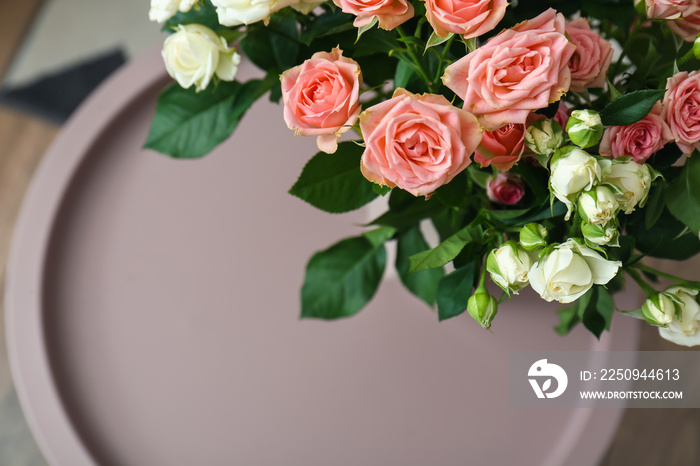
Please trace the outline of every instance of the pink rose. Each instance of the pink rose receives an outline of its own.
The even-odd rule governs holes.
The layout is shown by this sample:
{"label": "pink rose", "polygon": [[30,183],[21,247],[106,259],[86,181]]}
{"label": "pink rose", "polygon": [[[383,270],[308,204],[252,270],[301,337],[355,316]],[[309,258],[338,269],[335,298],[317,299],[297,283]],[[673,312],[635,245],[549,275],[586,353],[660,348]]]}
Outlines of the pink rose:
{"label": "pink rose", "polygon": [[697,0],[635,0],[635,5],[645,1],[646,12],[648,19],[654,19],[671,20],[680,18],[683,15],[689,15],[699,10],[698,4]]}
{"label": "pink rose", "polygon": [[601,88],[605,86],[607,72],[613,56],[612,45],[591,29],[586,19],[582,17],[567,24],[566,29],[569,39],[577,47],[568,64],[571,72],[571,81],[570,90],[574,92],[582,92],[587,88]]}
{"label": "pink rose", "polygon": [[679,148],[686,154],[691,154],[697,148],[700,141],[700,71],[682,72],[668,79],[663,104],[662,118],[666,121]]}
{"label": "pink rose", "polygon": [[643,119],[633,124],[625,126],[612,126],[605,130],[600,145],[599,151],[601,155],[610,158],[615,158],[623,156],[632,156],[637,163],[643,163],[653,154],[659,150],[667,143],[674,139],[669,127],[661,116],[661,106],[658,102],[650,113]]}
{"label": "pink rose", "polygon": [[525,125],[510,123],[494,131],[488,131],[483,133],[481,144],[475,151],[474,160],[479,163],[481,167],[486,167],[492,164],[501,171],[506,172],[519,161],[525,149],[524,139],[525,129]]}
{"label": "pink rose", "polygon": [[508,4],[508,0],[426,0],[426,17],[437,35],[444,38],[451,33],[460,34],[467,38],[477,37],[494,29],[503,17]]}
{"label": "pink rose", "polygon": [[696,11],[691,14],[686,15],[679,19],[674,21],[669,21],[666,23],[671,30],[688,42],[693,42],[700,31],[700,11]]}
{"label": "pink rose", "polygon": [[519,176],[508,172],[503,172],[490,179],[487,185],[487,195],[490,200],[495,203],[511,206],[516,204],[524,197],[525,191],[525,187],[523,182]]}
{"label": "pink rose", "polygon": [[359,28],[370,24],[374,18],[378,18],[378,27],[387,30],[391,30],[414,16],[414,9],[411,3],[406,0],[333,0],[336,5],[341,8],[343,12],[355,15],[354,26]]}
{"label": "pink rose", "polygon": [[571,77],[568,63],[576,47],[568,41],[565,35],[565,21],[563,16],[550,9],[534,19],[521,23],[512,29],[505,30],[482,46],[446,68],[443,83],[464,100],[464,109],[475,114],[486,130],[492,131],[508,123],[525,123],[528,116],[534,110],[546,107],[559,99],[569,88]]}
{"label": "pink rose", "polygon": [[482,131],[476,118],[468,112],[453,106],[444,96],[431,94],[415,95],[403,89],[397,89],[392,98],[365,110],[360,116],[360,128],[365,140],[366,148],[361,159],[361,171],[367,179],[381,185],[401,188],[416,196],[427,195],[450,181],[470,164],[470,157],[480,142]]}
{"label": "pink rose", "polygon": [[337,148],[337,139],[355,123],[360,113],[359,90],[362,84],[362,77],[359,65],[353,60],[342,56],[342,51],[336,47],[331,53],[323,52],[316,53],[302,64],[288,70],[281,75],[282,94],[284,105],[284,118],[289,128],[304,136],[318,136],[317,143],[319,149],[327,153],[334,153]]}

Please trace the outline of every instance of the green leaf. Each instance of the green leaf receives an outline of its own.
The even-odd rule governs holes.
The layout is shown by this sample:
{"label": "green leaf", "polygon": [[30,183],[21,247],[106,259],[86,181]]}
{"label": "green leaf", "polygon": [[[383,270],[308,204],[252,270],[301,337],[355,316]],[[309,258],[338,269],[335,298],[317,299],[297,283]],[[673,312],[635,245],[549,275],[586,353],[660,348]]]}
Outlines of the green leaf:
{"label": "green leaf", "polygon": [[576,303],[558,310],[557,312],[559,319],[559,325],[554,328],[556,332],[561,335],[567,335],[580,321],[578,314],[578,309],[579,305],[577,301]]}
{"label": "green leaf", "polygon": [[443,38],[436,34],[438,33],[433,32],[429,38],[425,48],[426,52],[429,48],[442,44],[451,38],[454,34],[455,33],[450,33],[445,37]]}
{"label": "green leaf", "polygon": [[640,90],[626,94],[612,101],[604,108],[600,114],[603,124],[607,126],[623,126],[633,124],[647,116],[657,101],[663,97],[665,90],[658,90]]}
{"label": "green leaf", "polygon": [[569,306],[568,306],[557,311],[560,321],[559,325],[554,329],[561,335],[567,335],[575,325],[580,322],[589,304],[594,293],[594,289],[592,288],[577,300]]}
{"label": "green leaf", "polygon": [[469,196],[469,180],[465,172],[459,174],[447,184],[442,186],[436,190],[434,194],[438,200],[448,207],[455,207],[467,209],[473,205],[473,196]]}
{"label": "green leaf", "polygon": [[[635,247],[641,252],[650,256],[678,260],[685,260],[700,252],[700,241],[697,235],[690,232],[687,227],[673,216],[668,209],[664,209],[659,218],[652,229],[647,229],[641,213],[633,212],[633,221],[628,221],[626,227],[627,235],[635,238]],[[667,194],[666,202],[669,202]]]}
{"label": "green leaf", "polygon": [[298,40],[297,23],[293,17],[278,14],[272,17],[269,26],[258,23],[248,26],[246,36],[240,41],[240,46],[246,57],[252,61],[255,65],[264,70],[270,72],[276,71],[277,74],[297,64],[297,60],[300,50],[300,44]]}
{"label": "green leaf", "polygon": [[351,141],[346,141],[339,144],[336,153],[330,155],[320,151],[306,164],[299,178],[288,192],[293,195],[324,211],[334,213],[340,213],[358,209],[378,196],[373,187],[373,183],[364,178],[360,170],[360,159],[364,149]]}
{"label": "green leaf", "polygon": [[358,29],[357,36],[357,40],[359,40],[362,35],[363,34],[374,27],[378,22],[378,17],[374,16],[370,23],[367,24],[359,28]]}
{"label": "green leaf", "polygon": [[372,183],[372,188],[376,194],[380,196],[384,196],[389,193],[392,189],[391,187],[379,185],[375,183]]}
{"label": "green leaf", "polygon": [[645,225],[647,229],[651,229],[659,219],[664,209],[665,193],[666,184],[662,182],[660,182],[652,189],[645,207]]}
{"label": "green leaf", "polygon": [[414,70],[404,61],[399,61],[396,67],[394,82],[395,88],[404,88],[407,86],[414,74]]}
{"label": "green leaf", "polygon": [[410,262],[409,272],[417,272],[428,269],[442,267],[455,258],[469,242],[479,239],[473,233],[473,228],[470,226],[466,226],[434,248],[414,255],[409,258]]}
{"label": "green leaf", "polygon": [[417,225],[404,231],[399,235],[398,240],[396,267],[399,277],[408,290],[431,306],[434,304],[437,295],[438,285],[445,274],[442,268],[431,269],[415,273],[409,273],[409,262],[408,257],[412,255],[430,249],[421,232]]}
{"label": "green leaf", "polygon": [[478,274],[477,266],[476,262],[471,262],[445,276],[439,283],[437,294],[438,316],[439,320],[442,321],[460,315],[466,310],[468,301],[471,296],[474,285],[475,278]]}
{"label": "green leaf", "polygon": [[174,84],[165,89],[158,98],[155,115],[144,148],[152,149],[175,158],[196,158],[204,156],[220,143],[230,136],[249,107],[270,88],[277,79],[275,75],[261,80],[252,80],[243,84],[236,82],[221,82],[199,93],[191,89],[183,89],[178,84]]}
{"label": "green leaf", "polygon": [[301,318],[335,319],[352,316],[361,310],[373,297],[379,285],[384,271],[386,260],[385,248],[381,245],[377,247],[364,237],[356,237],[343,240],[327,249],[314,254],[307,265],[305,280],[301,292]]}
{"label": "green leaf", "polygon": [[327,12],[322,15],[315,17],[314,21],[303,29],[300,36],[300,41],[309,46],[314,39],[344,32],[354,29],[353,22],[353,16],[342,12],[339,8],[332,12]]}
{"label": "green leaf", "polygon": [[393,237],[397,230],[392,227],[380,227],[373,230],[368,231],[363,233],[363,237],[369,241],[373,246],[378,247],[382,245]]}
{"label": "green leaf", "polygon": [[686,163],[677,179],[671,183],[666,191],[666,206],[673,215],[685,225],[689,227],[696,236],[700,231],[700,158],[696,152],[695,157],[688,157]]}
{"label": "green leaf", "polygon": [[606,289],[601,286],[594,286],[589,293],[591,297],[585,308],[579,307],[579,317],[586,328],[599,339],[603,331],[610,328],[610,325],[615,308],[613,297]]}
{"label": "green leaf", "polygon": [[[397,188],[394,188],[390,197],[390,210],[374,220],[369,224],[374,225],[379,225],[392,226],[400,230],[408,228],[418,223],[423,219],[433,217],[443,212],[444,208],[433,196],[427,201],[423,197],[417,198]],[[395,204],[394,200],[402,197],[402,201],[400,205]],[[403,199],[404,193],[411,199]]]}

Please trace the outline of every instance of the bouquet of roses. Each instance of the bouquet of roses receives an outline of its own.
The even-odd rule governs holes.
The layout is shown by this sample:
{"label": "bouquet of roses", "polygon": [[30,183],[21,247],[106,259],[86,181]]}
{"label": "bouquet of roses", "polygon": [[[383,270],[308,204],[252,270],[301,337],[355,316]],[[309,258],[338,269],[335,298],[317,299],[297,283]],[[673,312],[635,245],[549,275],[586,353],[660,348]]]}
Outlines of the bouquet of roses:
{"label": "bouquet of roses", "polygon": [[[695,155],[700,141],[700,7],[698,0],[546,0],[539,1],[469,0],[152,0],[150,17],[170,33],[162,52],[167,70],[177,82],[161,92],[146,147],[179,158],[201,157],[231,134],[247,109],[263,95],[283,103],[283,120],[296,135],[316,137],[319,152],[311,158],[289,192],[323,211],[338,213],[358,209],[381,195],[388,197],[388,210],[368,224],[365,234],[340,241],[310,258],[301,295],[302,317],[332,319],[354,315],[374,296],[386,268],[386,243],[396,240],[396,271],[406,288],[436,310],[440,321],[467,312],[483,327],[490,328],[500,302],[529,285],[545,300],[569,304],[559,311],[561,334],[580,322],[598,337],[609,326],[616,307],[612,296],[630,276],[649,297],[640,309],[620,312],[660,327],[661,336],[682,345],[700,344],[699,282],[663,273],[642,263],[645,256],[684,260],[700,252],[700,155]],[[235,78],[242,54],[265,73],[263,78],[239,82]],[[678,284],[661,292],[654,288],[659,275]],[[434,228],[440,238],[432,248],[424,237],[425,228]],[[504,291],[495,297],[486,287],[489,278]]]}

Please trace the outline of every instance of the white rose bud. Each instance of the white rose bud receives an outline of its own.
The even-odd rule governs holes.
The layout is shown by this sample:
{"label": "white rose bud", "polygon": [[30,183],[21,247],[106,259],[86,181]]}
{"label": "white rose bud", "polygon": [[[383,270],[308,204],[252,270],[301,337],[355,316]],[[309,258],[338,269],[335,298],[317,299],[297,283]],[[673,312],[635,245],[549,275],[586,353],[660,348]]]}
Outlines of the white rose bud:
{"label": "white rose bud", "polygon": [[547,245],[548,232],[546,228],[540,224],[536,223],[529,223],[522,228],[519,233],[519,243],[521,247],[527,251],[533,251],[539,248],[541,248]]}
{"label": "white rose bud", "polygon": [[151,3],[149,13],[149,19],[154,22],[163,23],[176,14],[178,10],[182,12],[188,12],[198,0],[151,0]]}
{"label": "white rose bud", "polygon": [[489,329],[498,309],[498,303],[496,299],[488,294],[485,288],[481,287],[468,299],[467,309],[470,315],[484,328]]}
{"label": "white rose bud", "polygon": [[585,192],[580,195],[578,199],[578,203],[579,211],[585,220],[596,225],[605,225],[615,218],[620,207],[618,202],[612,189],[606,186],[597,186],[593,189]]}
{"label": "white rose bud", "polygon": [[487,257],[486,264],[486,268],[490,272],[492,280],[504,290],[508,293],[516,292],[528,285],[528,274],[532,263],[528,253],[513,242],[510,241],[503,244],[500,248],[492,250]]}
{"label": "white rose bud", "polygon": [[605,285],[615,276],[622,265],[620,261],[609,261],[595,251],[582,245],[574,239],[570,239],[566,242],[558,245],[533,265],[528,275],[531,287],[547,302],[556,301],[563,303],[570,303],[576,300],[588,291],[594,284]]}
{"label": "white rose bud", "polygon": [[567,206],[568,210],[565,219],[570,219],[576,197],[583,191],[592,189],[594,185],[600,182],[610,162],[606,160],[598,160],[581,149],[572,147],[566,147],[555,154],[551,161],[550,190],[553,195]]}
{"label": "white rose bud", "polygon": [[212,4],[216,7],[219,23],[226,26],[234,26],[243,24],[248,25],[261,21],[268,22],[271,14],[285,7],[298,2],[291,0],[212,0]]}
{"label": "white rose bud", "polygon": [[168,37],[165,41],[162,54],[168,73],[184,88],[190,88],[193,84],[198,92],[206,88],[214,75],[225,81],[232,81],[236,75],[240,57],[233,48],[229,48],[224,38],[220,37],[210,29],[204,26],[196,24],[179,25],[178,31]]}
{"label": "white rose bud", "polygon": [[589,242],[599,246],[619,246],[619,234],[617,222],[612,222],[606,225],[600,225],[583,222],[581,227],[584,238]]}
{"label": "white rose bud", "polygon": [[673,293],[665,292],[659,293],[647,299],[643,304],[641,309],[642,315],[647,322],[653,325],[660,326],[666,326],[672,322],[676,313],[680,313],[682,302]]}
{"label": "white rose bud", "polygon": [[552,156],[557,149],[563,144],[564,140],[563,131],[560,125],[553,119],[538,120],[528,127],[524,135],[525,144],[535,153],[547,157]]}
{"label": "white rose bud", "polygon": [[676,313],[667,327],[659,329],[660,336],[676,344],[686,346],[693,346],[700,345],[700,306],[696,300],[697,290],[678,286],[666,289],[665,293],[674,295],[681,303],[681,308],[680,317]]}
{"label": "white rose bud", "polygon": [[610,171],[605,177],[603,182],[613,187],[617,201],[626,214],[630,214],[634,211],[636,206],[643,207],[647,199],[652,181],[658,174],[651,172],[647,164],[639,164],[630,158],[625,160],[616,159],[612,164]]}
{"label": "white rose bud", "polygon": [[582,148],[586,148],[594,146],[600,142],[604,132],[604,127],[602,123],[601,118],[598,112],[591,110],[574,110],[567,122],[566,130],[572,143]]}

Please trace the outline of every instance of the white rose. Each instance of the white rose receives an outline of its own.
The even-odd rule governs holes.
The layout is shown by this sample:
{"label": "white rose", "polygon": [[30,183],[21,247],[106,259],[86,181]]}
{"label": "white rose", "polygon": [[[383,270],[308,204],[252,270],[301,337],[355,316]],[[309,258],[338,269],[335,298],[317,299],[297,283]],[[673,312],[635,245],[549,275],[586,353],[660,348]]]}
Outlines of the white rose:
{"label": "white rose", "polygon": [[532,264],[531,260],[527,252],[518,246],[514,242],[510,241],[503,244],[500,248],[492,250],[487,258],[486,266],[491,275],[492,280],[507,292],[516,292],[524,287],[529,283],[528,278],[528,274]]}
{"label": "white rose", "polygon": [[[566,148],[554,156],[551,164],[550,189],[554,196],[566,205],[568,209],[566,220],[571,216],[574,201],[581,191],[589,190],[603,178],[604,168],[607,168],[608,161],[600,161],[579,148]],[[607,167],[601,166],[602,162]]]}
{"label": "white rose", "polygon": [[225,81],[233,81],[241,58],[233,48],[229,48],[225,40],[217,35],[210,29],[204,26],[196,24],[188,25],[180,25],[178,31],[168,37],[165,41],[162,54],[168,73],[185,89],[195,84],[197,92],[205,89],[214,75]]}
{"label": "white rose", "polygon": [[243,24],[247,25],[261,21],[267,23],[271,14],[285,7],[299,2],[294,0],[212,0],[212,4],[216,7],[219,23],[226,26],[234,26]]}
{"label": "white rose", "polygon": [[182,12],[188,12],[198,0],[151,0],[151,4],[149,12],[149,19],[155,22],[162,23],[166,21],[176,14],[178,10]]}
{"label": "white rose", "polygon": [[686,346],[693,346],[700,345],[700,306],[696,300],[697,290],[676,286],[666,290],[666,293],[675,295],[683,304],[681,306],[681,316],[680,320],[675,314],[667,327],[659,329],[660,336],[676,344]]}
{"label": "white rose", "polygon": [[603,182],[612,186],[615,192],[616,199],[626,214],[632,213],[637,205],[643,207],[647,199],[652,180],[652,175],[647,164],[639,164],[631,159],[620,162],[618,158],[611,166],[610,171],[604,179]]}
{"label": "white rose", "polygon": [[582,193],[579,198],[578,203],[580,212],[587,221],[593,224],[600,225],[604,225],[614,219],[620,207],[614,193],[609,187],[603,186],[596,186],[593,190]]}
{"label": "white rose", "polygon": [[574,239],[570,239],[566,242],[558,245],[550,252],[533,265],[528,275],[531,287],[545,300],[549,302],[556,300],[561,303],[569,303],[574,301],[584,294],[595,284],[603,285],[608,283],[617,273],[622,264],[618,261],[611,261],[604,258],[592,249],[583,246]]}

